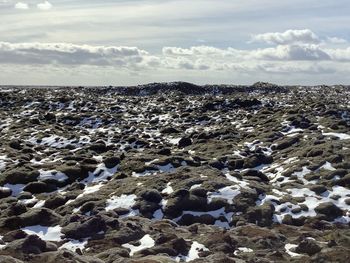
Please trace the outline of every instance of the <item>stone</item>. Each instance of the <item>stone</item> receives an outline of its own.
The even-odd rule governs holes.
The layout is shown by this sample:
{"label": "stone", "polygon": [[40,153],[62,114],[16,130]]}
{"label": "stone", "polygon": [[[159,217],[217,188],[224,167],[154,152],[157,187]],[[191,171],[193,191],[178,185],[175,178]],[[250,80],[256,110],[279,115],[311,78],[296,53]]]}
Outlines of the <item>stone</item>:
{"label": "stone", "polygon": [[315,209],[315,210],[317,213],[325,215],[327,218],[327,220],[331,221],[338,217],[342,216],[343,215],[343,211],[341,209],[331,202],[323,202],[325,203],[320,203]]}

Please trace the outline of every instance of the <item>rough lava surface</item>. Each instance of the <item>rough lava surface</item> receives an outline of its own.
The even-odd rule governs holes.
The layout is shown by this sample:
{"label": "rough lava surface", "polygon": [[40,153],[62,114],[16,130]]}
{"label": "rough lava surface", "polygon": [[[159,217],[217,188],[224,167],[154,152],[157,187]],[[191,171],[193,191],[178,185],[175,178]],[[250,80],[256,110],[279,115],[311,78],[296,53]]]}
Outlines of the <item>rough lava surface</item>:
{"label": "rough lava surface", "polygon": [[48,262],[112,263],[225,262],[350,262],[350,88],[345,86],[283,87],[260,82],[252,86],[234,86],[216,85],[198,86],[188,83],[176,82],[129,87],[0,87],[0,262]]}

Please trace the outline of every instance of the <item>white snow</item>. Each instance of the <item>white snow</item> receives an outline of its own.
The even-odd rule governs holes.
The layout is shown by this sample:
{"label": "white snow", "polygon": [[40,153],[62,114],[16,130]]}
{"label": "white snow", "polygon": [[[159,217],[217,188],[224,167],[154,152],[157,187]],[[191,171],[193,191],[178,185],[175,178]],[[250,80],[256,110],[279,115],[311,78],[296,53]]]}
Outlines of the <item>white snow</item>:
{"label": "white snow", "polygon": [[5,155],[0,155],[0,171],[2,171],[6,168],[6,164],[5,161],[7,158],[7,156]]}
{"label": "white snow", "polygon": [[150,165],[154,163],[155,162],[159,161],[158,157],[157,159],[151,160],[153,161],[145,162],[145,165],[149,166]]}
{"label": "white snow", "polygon": [[312,171],[307,168],[308,167],[304,167],[303,166],[302,171],[298,172],[295,172],[291,175],[296,175],[298,178],[299,179],[302,181],[303,181],[304,184],[308,184],[309,182],[308,180],[304,179],[304,176],[311,173]]}
{"label": "white snow", "polygon": [[162,220],[164,216],[164,214],[162,210],[163,209],[160,209],[156,210],[153,214],[153,218],[157,220]]}
{"label": "white snow", "polygon": [[190,190],[191,190],[201,187],[202,184],[194,184],[196,185],[192,185],[190,188]]}
{"label": "white snow", "polygon": [[302,255],[291,251],[291,249],[295,248],[298,246],[294,244],[286,244],[285,247],[286,253],[290,255],[292,257],[297,257],[302,256]]}
{"label": "white snow", "polygon": [[23,231],[30,235],[33,234],[37,235],[38,236],[43,240],[48,241],[59,241],[63,240],[61,238],[62,235],[61,230],[62,228],[58,225],[53,227],[49,227],[37,225],[33,226],[30,226],[22,228]]}
{"label": "white snow", "polygon": [[157,167],[161,172],[165,173],[169,173],[175,171],[175,167],[170,163],[162,166],[157,166]]}
{"label": "white snow", "polygon": [[38,138],[34,137],[31,138],[27,140],[29,142],[36,145],[42,145],[60,149],[63,148],[64,148],[69,145],[73,145],[77,147],[87,143],[89,143],[90,140],[85,138],[84,136],[79,139],[78,143],[76,143],[76,139],[70,139],[70,140],[64,137],[55,135],[52,135],[48,137],[43,137],[40,142],[38,142]]}
{"label": "white snow", "polygon": [[256,146],[258,146],[261,142],[259,140],[255,140],[252,142],[244,142],[244,144],[250,151],[254,151],[256,150]]}
{"label": "white snow", "polygon": [[135,246],[131,244],[123,244],[122,247],[129,248],[130,250],[130,256],[133,256],[135,253],[144,249],[153,247],[155,244],[155,242],[150,235],[147,234],[142,238],[139,240],[140,244],[139,246]]}
{"label": "white snow", "polygon": [[240,253],[248,253],[253,252],[253,250],[249,248],[245,247],[238,247],[236,251],[235,250],[234,255],[238,255]]}
{"label": "white snow", "polygon": [[214,217],[215,218],[219,218],[220,216],[224,216],[228,222],[231,222],[232,220],[233,212],[229,212],[227,213],[225,212],[225,208],[220,208],[220,209],[212,211],[204,211],[206,212],[200,211],[183,211],[181,216],[178,217],[173,219],[174,222],[178,222],[181,218],[184,215],[188,214],[199,217],[199,216],[206,215],[210,215]]}
{"label": "white snow", "polygon": [[83,239],[82,241],[76,240],[71,240],[65,243],[61,246],[60,245],[59,249],[67,249],[72,251],[76,251],[76,249],[80,249],[83,250],[87,244],[88,243],[87,239]]}
{"label": "white snow", "polygon": [[[7,245],[5,244],[1,245],[0,243],[0,250],[1,250]],[[1,235],[0,235],[0,241],[4,241],[2,240],[3,236]]]}
{"label": "white snow", "polygon": [[304,131],[304,130],[300,128],[296,128],[295,126],[289,126],[289,130],[286,132],[280,132],[284,135],[288,135],[286,136],[291,137],[297,135],[299,133]]}
{"label": "white snow", "polygon": [[107,168],[104,163],[102,163],[98,165],[94,172],[89,172],[89,174],[88,178],[85,179],[81,182],[86,183],[96,183],[104,181],[107,181],[107,179],[113,176],[118,170],[118,165],[112,168]]}
{"label": "white snow", "polygon": [[216,220],[214,224],[214,225],[219,227],[222,228],[226,229],[230,229],[230,226],[228,222],[223,222],[220,220]]}
{"label": "white snow", "polygon": [[106,211],[112,210],[118,208],[131,209],[132,206],[136,203],[135,198],[136,200],[137,196],[133,194],[129,195],[126,195],[124,194],[120,196],[114,196],[107,200]]}
{"label": "white snow", "polygon": [[170,194],[174,192],[173,188],[171,186],[171,182],[169,182],[168,184],[167,182],[167,187],[162,190],[162,193],[165,194]]}
{"label": "white snow", "polygon": [[341,140],[345,140],[350,139],[350,135],[343,133],[338,133],[331,132],[327,133],[323,133],[323,135],[327,136],[331,136],[339,138]]}
{"label": "white snow", "polygon": [[86,186],[83,191],[83,193],[79,194],[76,199],[80,198],[86,195],[94,193],[100,190],[100,188],[104,185],[101,183],[98,184],[90,186]]}
{"label": "white snow", "polygon": [[169,142],[174,145],[177,145],[178,143],[181,139],[182,138],[172,138],[167,140],[169,141]]}
{"label": "white snow", "polygon": [[179,262],[181,261],[179,260],[184,260],[185,262],[189,262],[198,258],[199,258],[199,252],[202,251],[210,251],[204,245],[199,243],[196,241],[195,240],[192,244],[187,256],[180,255],[175,258],[176,261]]}
{"label": "white snow", "polygon": [[[346,204],[345,200],[350,197],[350,190],[340,186],[335,186],[330,190],[326,191],[320,195],[318,195],[314,192],[306,188],[297,188],[287,189],[287,192],[291,194],[294,197],[304,197],[305,201],[298,204],[293,204],[289,202],[283,203],[278,205],[274,203],[276,212],[280,211],[281,209],[285,210],[279,214],[275,214],[275,221],[281,223],[285,215],[289,214],[294,218],[298,218],[302,216],[307,217],[313,217],[317,215],[315,209],[319,204],[327,202],[331,202],[346,212],[346,216],[335,219],[336,222],[346,222],[350,221],[350,206]],[[291,210],[300,207],[301,203],[302,204],[308,207],[308,211],[302,211],[298,213],[292,213]],[[339,198],[335,200],[330,196],[339,196]]]}
{"label": "white snow", "polygon": [[225,174],[224,172],[226,178],[230,181],[235,183],[242,188],[248,188],[246,187],[250,184],[249,183],[243,180],[241,180],[234,176],[230,175],[230,173],[226,171]]}
{"label": "white snow", "polygon": [[169,163],[165,165],[156,165],[156,168],[159,170],[146,170],[142,172],[132,172],[132,177],[141,177],[155,175],[159,173],[170,173],[176,170],[174,166],[170,163]]}
{"label": "white snow", "polygon": [[64,173],[56,171],[56,170],[45,171],[42,169],[40,169],[39,172],[40,174],[38,178],[40,180],[52,179],[57,181],[62,182],[68,179],[68,178]]}
{"label": "white snow", "polygon": [[318,170],[324,169],[325,170],[333,171],[336,170],[332,165],[331,163],[327,161],[325,164],[318,168]]}
{"label": "white snow", "polygon": [[210,203],[213,199],[218,198],[224,199],[227,200],[228,203],[231,204],[233,203],[233,198],[235,198],[239,193],[240,195],[240,190],[238,189],[234,189],[233,190],[234,186],[228,186],[218,190],[218,192],[210,193],[208,193],[208,202]]}
{"label": "white snow", "polygon": [[24,190],[22,189],[26,186],[23,184],[6,184],[5,183],[4,188],[8,188],[12,190],[12,196],[16,197],[17,196]]}

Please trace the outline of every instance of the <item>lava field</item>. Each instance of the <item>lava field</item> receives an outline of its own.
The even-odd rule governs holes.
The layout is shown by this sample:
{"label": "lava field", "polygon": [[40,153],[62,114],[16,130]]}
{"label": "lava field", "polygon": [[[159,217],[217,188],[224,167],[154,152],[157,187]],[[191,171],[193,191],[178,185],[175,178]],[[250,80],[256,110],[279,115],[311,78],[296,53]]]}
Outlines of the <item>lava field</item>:
{"label": "lava field", "polygon": [[291,262],[350,262],[350,88],[345,86],[281,87],[262,83],[251,86],[199,86],[187,83],[156,83],[133,87],[0,87],[0,262],[61,263],[69,262],[90,263],[153,263],[188,262],[198,263]]}

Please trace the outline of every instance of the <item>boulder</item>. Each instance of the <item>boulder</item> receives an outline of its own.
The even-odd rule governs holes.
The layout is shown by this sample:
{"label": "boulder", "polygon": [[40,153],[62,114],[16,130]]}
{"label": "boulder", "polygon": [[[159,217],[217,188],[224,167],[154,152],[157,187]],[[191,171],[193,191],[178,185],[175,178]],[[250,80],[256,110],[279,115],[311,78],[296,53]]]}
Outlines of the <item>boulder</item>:
{"label": "boulder", "polygon": [[298,253],[303,254],[307,254],[310,256],[311,256],[321,251],[321,247],[319,246],[315,240],[308,238],[303,240],[302,240],[295,249],[295,252]]}
{"label": "boulder", "polygon": [[12,192],[12,190],[8,188],[2,187],[0,187],[0,199],[5,198],[11,196]]}
{"label": "boulder", "polygon": [[316,212],[320,214],[322,214],[326,216],[328,221],[333,221],[334,219],[343,215],[343,211],[341,209],[331,202],[323,202],[325,203],[320,203],[315,209]]}
{"label": "boulder", "polygon": [[273,222],[273,214],[275,209],[273,205],[267,202],[262,205],[248,208],[247,213],[247,217],[249,222],[254,223],[260,226],[271,226]]}
{"label": "boulder", "polygon": [[106,224],[102,219],[101,217],[92,217],[83,222],[80,221],[71,223],[66,226],[63,227],[61,232],[68,238],[76,239],[80,239],[90,237],[102,231],[106,231]]}
{"label": "boulder", "polygon": [[178,147],[181,148],[183,148],[191,145],[192,144],[192,140],[188,137],[183,137],[179,140],[178,145]]}

